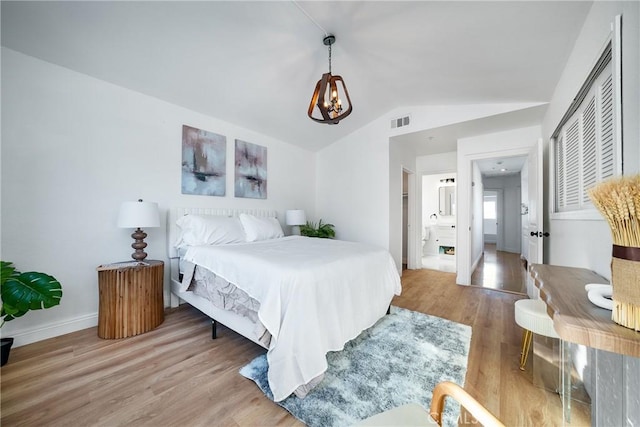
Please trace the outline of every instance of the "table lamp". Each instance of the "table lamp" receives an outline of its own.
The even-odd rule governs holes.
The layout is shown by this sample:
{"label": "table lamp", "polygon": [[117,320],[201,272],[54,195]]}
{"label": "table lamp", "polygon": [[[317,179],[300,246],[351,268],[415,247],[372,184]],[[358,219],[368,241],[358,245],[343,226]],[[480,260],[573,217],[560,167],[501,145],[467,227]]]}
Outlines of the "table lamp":
{"label": "table lamp", "polygon": [[154,202],[144,202],[141,198],[138,201],[122,203],[119,213],[117,226],[121,228],[133,228],[137,229],[131,235],[135,242],[130,246],[136,250],[131,256],[135,260],[142,262],[147,256],[143,249],[148,245],[143,241],[147,236],[140,227],[160,227],[160,222],[159,215],[158,204]]}
{"label": "table lamp", "polygon": [[304,210],[287,210],[285,216],[285,220],[286,224],[292,226],[292,234],[296,235],[300,235],[300,225],[306,224],[306,218]]}

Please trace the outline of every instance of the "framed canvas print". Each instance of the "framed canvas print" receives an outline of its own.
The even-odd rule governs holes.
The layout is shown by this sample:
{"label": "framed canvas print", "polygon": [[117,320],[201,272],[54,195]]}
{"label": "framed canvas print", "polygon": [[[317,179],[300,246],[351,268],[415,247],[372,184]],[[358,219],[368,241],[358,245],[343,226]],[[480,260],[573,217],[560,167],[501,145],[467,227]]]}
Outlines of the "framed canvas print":
{"label": "framed canvas print", "polygon": [[235,197],[246,198],[267,199],[267,148],[262,146],[235,139]]}
{"label": "framed canvas print", "polygon": [[226,182],[226,136],[184,125],[183,124],[182,141],[182,194],[217,196],[225,196]]}

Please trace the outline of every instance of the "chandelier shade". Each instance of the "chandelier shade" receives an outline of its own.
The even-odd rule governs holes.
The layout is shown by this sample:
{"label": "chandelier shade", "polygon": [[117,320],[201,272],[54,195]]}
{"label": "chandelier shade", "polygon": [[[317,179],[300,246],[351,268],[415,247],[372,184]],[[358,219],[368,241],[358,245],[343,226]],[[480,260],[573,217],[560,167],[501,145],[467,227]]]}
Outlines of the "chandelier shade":
{"label": "chandelier shade", "polygon": [[[308,116],[313,120],[320,123],[331,124],[338,124],[340,120],[346,118],[352,111],[352,105],[346,85],[342,77],[338,75],[335,76],[331,74],[331,46],[335,41],[334,35],[328,35],[323,39],[323,43],[329,47],[329,72],[322,75],[321,79],[317,82],[308,110]],[[315,113],[316,107],[321,116],[319,116]],[[343,106],[343,100],[346,102]]]}

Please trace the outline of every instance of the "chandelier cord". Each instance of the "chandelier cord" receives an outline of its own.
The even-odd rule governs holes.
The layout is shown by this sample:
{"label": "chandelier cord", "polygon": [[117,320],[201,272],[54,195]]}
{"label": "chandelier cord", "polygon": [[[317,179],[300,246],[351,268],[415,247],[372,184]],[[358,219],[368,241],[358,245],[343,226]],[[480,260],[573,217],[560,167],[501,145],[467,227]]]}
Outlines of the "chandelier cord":
{"label": "chandelier cord", "polygon": [[326,30],[311,17],[304,9],[300,6],[296,0],[291,0],[294,5],[315,25],[323,32],[325,36],[328,36],[329,34]]}
{"label": "chandelier cord", "polygon": [[329,53],[329,74],[331,74],[331,61],[332,57],[331,55],[332,51],[332,47],[331,43],[328,47]]}

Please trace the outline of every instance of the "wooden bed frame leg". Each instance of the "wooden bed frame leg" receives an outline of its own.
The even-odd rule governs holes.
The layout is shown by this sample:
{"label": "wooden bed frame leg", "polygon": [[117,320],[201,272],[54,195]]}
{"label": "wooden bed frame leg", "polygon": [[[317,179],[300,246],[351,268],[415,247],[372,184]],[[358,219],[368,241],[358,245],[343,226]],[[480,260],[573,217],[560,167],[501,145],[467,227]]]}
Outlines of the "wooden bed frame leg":
{"label": "wooden bed frame leg", "polygon": [[388,316],[390,313],[390,306],[391,308],[390,304],[389,306],[386,313]]}
{"label": "wooden bed frame leg", "polygon": [[216,339],[217,337],[217,324],[216,320],[212,319],[212,339]]}

